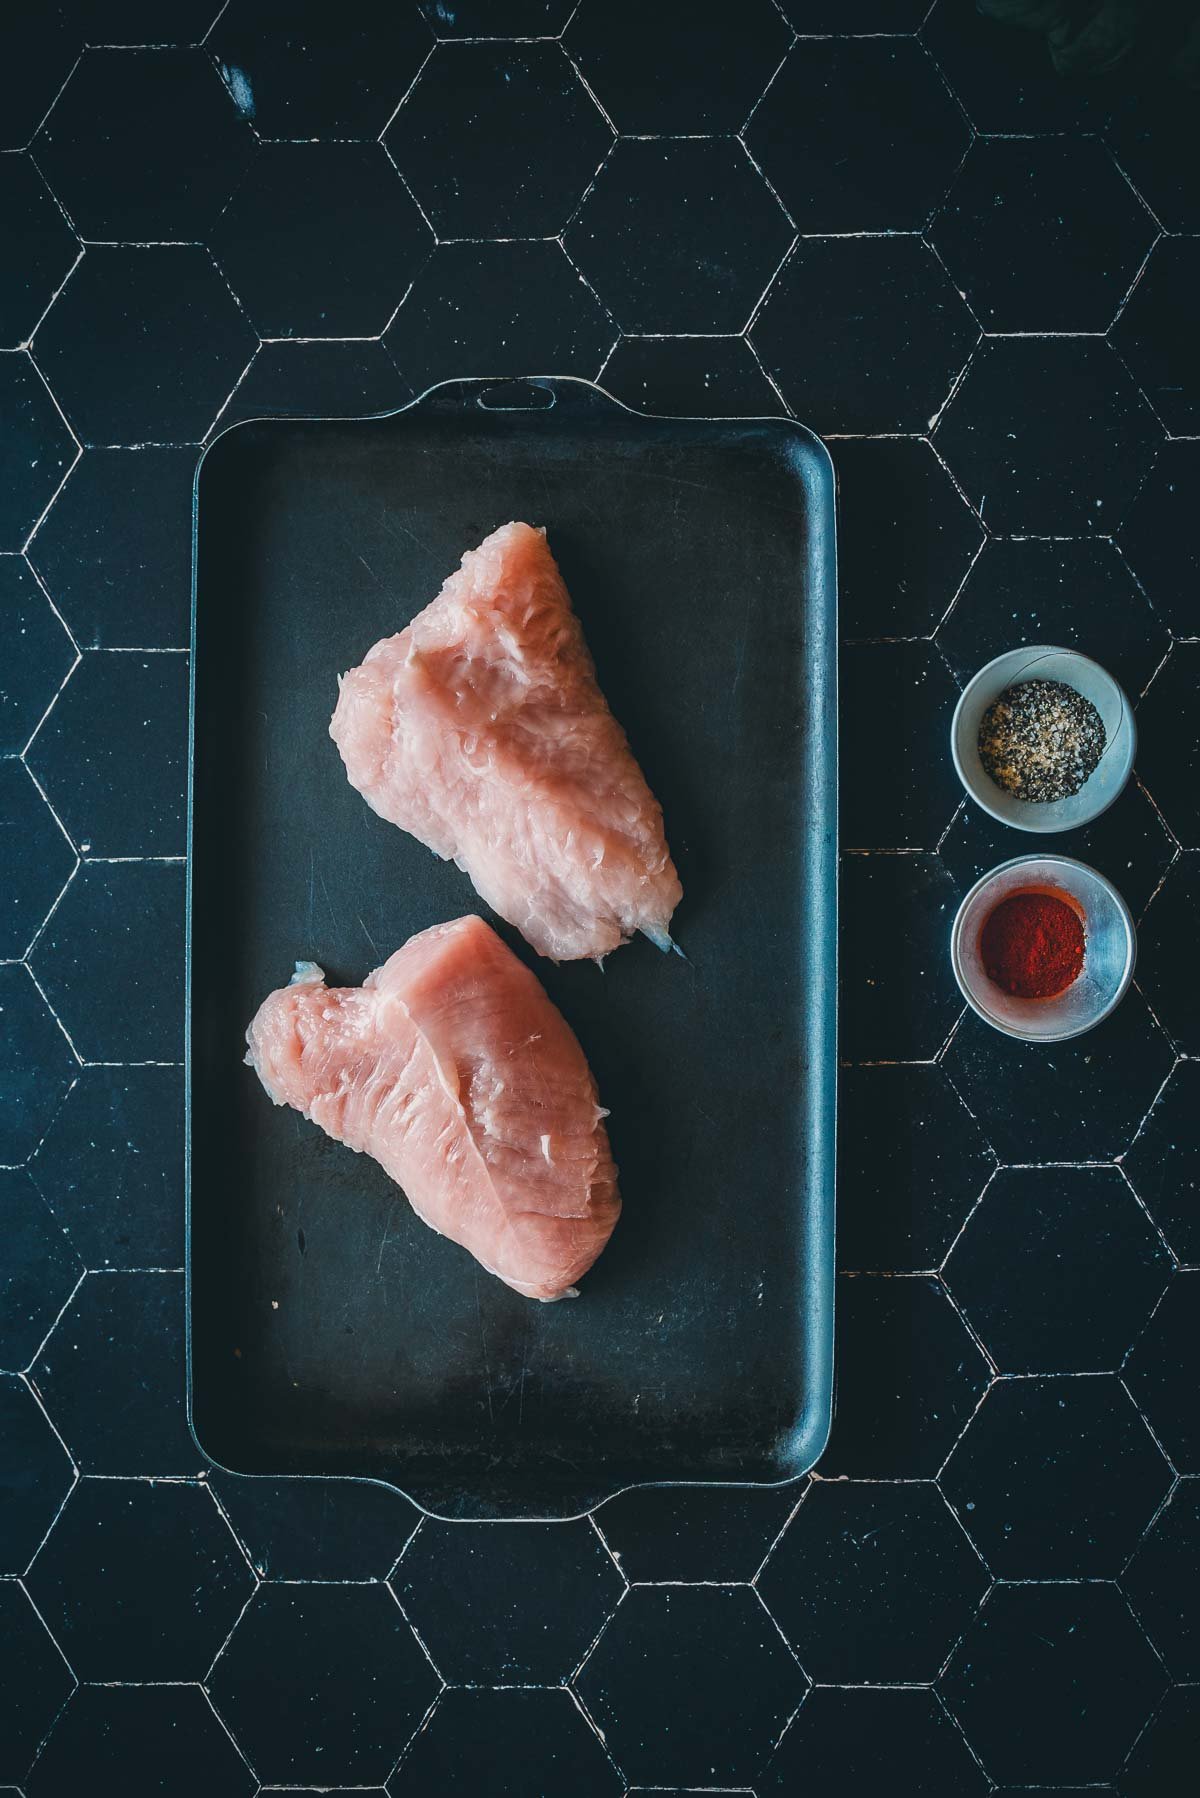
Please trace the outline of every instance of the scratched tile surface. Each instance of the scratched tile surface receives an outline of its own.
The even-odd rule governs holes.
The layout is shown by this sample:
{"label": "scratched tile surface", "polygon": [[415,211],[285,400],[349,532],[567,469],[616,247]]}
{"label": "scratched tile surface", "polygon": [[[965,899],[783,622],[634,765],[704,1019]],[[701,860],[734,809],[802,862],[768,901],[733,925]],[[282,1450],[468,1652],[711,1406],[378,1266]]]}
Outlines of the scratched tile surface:
{"label": "scratched tile surface", "polygon": [[[47,0],[0,25],[0,1545],[0,1788],[33,1798],[115,1788],[201,1795],[357,1788],[407,1798],[691,1791],[951,1795],[1086,1786],[1137,1798],[1188,1791],[1200,1751],[1200,1136],[1194,964],[1200,901],[1197,789],[1198,197],[1194,94],[1143,55],[1101,82],[1059,78],[1041,41],[983,18],[970,0],[580,0],[192,0],[83,6]],[[842,1096],[837,1421],[817,1473],[794,1490],[629,1492],[570,1524],[438,1524],[390,1489],[320,1481],[246,1481],[207,1466],[184,1421],[182,913],[191,475],[201,444],[238,417],[387,410],[443,377],[576,373],[653,412],[791,413],[828,435],[840,482],[843,672]],[[978,872],[1022,847],[958,797],[943,744],[960,683],[1010,642],[1047,637],[1090,649],[1124,678],[1140,709],[1139,781],[1103,821],[1063,844],[1109,873],[1138,914],[1143,952],[1135,991],[1108,1025],[1055,1051],[1009,1044],[963,1013],[944,949],[952,909]]]}

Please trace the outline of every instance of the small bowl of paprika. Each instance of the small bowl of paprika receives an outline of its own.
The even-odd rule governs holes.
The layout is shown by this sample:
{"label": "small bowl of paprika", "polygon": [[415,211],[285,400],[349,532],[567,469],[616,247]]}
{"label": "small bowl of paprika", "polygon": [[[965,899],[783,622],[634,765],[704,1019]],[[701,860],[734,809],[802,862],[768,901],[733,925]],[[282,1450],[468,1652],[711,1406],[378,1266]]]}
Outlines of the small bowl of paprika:
{"label": "small bowl of paprika", "polygon": [[1112,1012],[1130,986],[1136,957],[1136,936],[1132,917],[1122,897],[1106,878],[1085,863],[1061,856],[1026,856],[1005,862],[982,877],[971,889],[958,910],[951,933],[951,958],[956,979],[967,1003],[990,1025],[1008,1035],[1031,1042],[1061,1042],[1090,1030]]}

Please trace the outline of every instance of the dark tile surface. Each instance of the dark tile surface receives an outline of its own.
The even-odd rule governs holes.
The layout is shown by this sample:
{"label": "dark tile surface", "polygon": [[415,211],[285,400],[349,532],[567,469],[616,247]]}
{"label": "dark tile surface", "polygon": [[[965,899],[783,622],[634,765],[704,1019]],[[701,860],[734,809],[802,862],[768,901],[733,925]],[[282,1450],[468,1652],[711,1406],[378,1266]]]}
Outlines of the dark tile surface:
{"label": "dark tile surface", "polygon": [[198,49],[90,49],[85,50],[34,140],[33,156],[84,240],[116,242],[184,241],[202,237],[240,178],[252,149],[253,137],[218,76],[209,55]]}
{"label": "dark tile surface", "polygon": [[1108,1160],[1126,1149],[1173,1063],[1171,1050],[1140,995],[1132,989],[1114,1015],[1085,1037],[1037,1049],[1000,1035],[972,1014],[966,1015],[944,1058],[946,1070],[1005,1162]]}
{"label": "dark tile surface", "polygon": [[387,1787],[392,1798],[428,1798],[441,1793],[487,1793],[489,1798],[524,1798],[535,1791],[542,1798],[620,1798],[624,1784],[569,1693],[564,1691],[508,1690],[451,1690],[443,1694],[432,1717],[411,1745]]}
{"label": "dark tile surface", "polygon": [[1139,928],[1138,979],[1163,1026],[1184,1054],[1200,1055],[1200,1022],[1186,982],[1179,981],[1180,970],[1187,967],[1200,923],[1200,853],[1186,850],[1174,863]]}
{"label": "dark tile surface", "polygon": [[464,1531],[459,1525],[427,1519],[405,1552],[391,1583],[445,1678],[453,1684],[510,1685],[553,1685],[565,1683],[621,1597],[624,1584],[590,1523],[499,1525],[485,1532]]}
{"label": "dark tile surface", "polygon": [[1178,1485],[1122,1575],[1122,1583],[1140,1619],[1175,1680],[1200,1681],[1200,1479],[1184,1479]]}
{"label": "dark tile surface", "polygon": [[29,1173],[88,1269],[177,1268],[184,1264],[184,1230],[177,1195],[184,1154],[184,1087],[182,1067],[137,1066],[84,1068],[30,1163]]}
{"label": "dark tile surface", "polygon": [[934,848],[954,812],[961,790],[944,750],[958,691],[937,646],[920,641],[845,646],[841,652],[839,702],[857,726],[843,735],[840,758],[840,839],[844,848]]}
{"label": "dark tile surface", "polygon": [[78,1070],[68,1043],[25,967],[11,964],[0,966],[0,1168],[23,1163],[33,1153]]}
{"label": "dark tile surface", "polygon": [[261,1585],[206,1682],[216,1706],[262,1781],[294,1784],[302,1779],[376,1784],[386,1778],[438,1690],[438,1680],[388,1588],[382,1585]]}
{"label": "dark tile surface", "polygon": [[0,1375],[0,1574],[14,1577],[25,1571],[69,1489],[74,1476],[70,1457],[24,1381],[9,1373]]}
{"label": "dark tile surface", "polygon": [[627,1580],[649,1582],[749,1582],[795,1506],[800,1492],[791,1485],[785,1489],[633,1488],[602,1505],[593,1515],[611,1551]]}
{"label": "dark tile surface", "polygon": [[75,1683],[69,1669],[22,1587],[13,1581],[0,1581],[0,1779],[15,1780],[23,1778],[43,1737]]}
{"label": "dark tile surface", "polygon": [[976,323],[931,250],[915,236],[870,236],[802,239],[770,290],[750,333],[756,349],[796,415],[817,431],[839,434],[924,431],[940,409],[978,338]]}
{"label": "dark tile surface", "polygon": [[[35,948],[35,966],[40,984],[59,1013],[82,1060],[172,1061],[182,1058],[183,920],[179,912],[185,872],[179,863],[145,862],[84,863]],[[157,955],[149,961],[144,952],[147,939],[156,942]]]}
{"label": "dark tile surface", "polygon": [[744,337],[666,337],[623,337],[615,347],[600,376],[600,385],[632,409],[667,415],[717,416],[776,416],[783,410],[779,396],[769,382]]}
{"label": "dark tile surface", "polygon": [[1200,1266],[1200,1149],[1191,1127],[1200,1107],[1200,1064],[1193,1061],[1179,1061],[1123,1162],[1125,1171],[1179,1260],[1186,1265]]}
{"label": "dark tile surface", "polygon": [[926,440],[915,438],[840,438],[832,449],[838,484],[840,624],[843,638],[929,636],[949,607],[985,537],[981,526]]}
{"label": "dark tile surface", "polygon": [[1169,80],[1143,83],[1122,93],[1107,124],[1106,136],[1115,156],[1168,232],[1194,232],[1200,229],[1200,173],[1194,155],[1194,96],[1184,83]]}
{"label": "dark tile surface", "polygon": [[937,639],[955,672],[964,682],[994,656],[1027,643],[1075,648],[1093,657],[1112,673],[1136,700],[1170,647],[1162,617],[1150,606],[1110,538],[1069,540],[991,539],[974,563],[952,610],[938,629]]}
{"label": "dark tile surface", "polygon": [[254,1587],[254,1577],[206,1487],[198,1483],[84,1479],[77,1485],[36,1558],[26,1580],[28,1590],[78,1676],[83,1680],[183,1682],[201,1680]]}
{"label": "dark tile surface", "polygon": [[199,442],[252,355],[256,339],[206,249],[192,244],[150,247],[103,247],[90,249],[37,333],[36,357],[82,439],[88,446]]}
{"label": "dark tile surface", "polygon": [[420,1519],[416,1509],[395,1489],[364,1481],[243,1478],[222,1472],[210,1476],[210,1483],[259,1576],[267,1580],[364,1582],[385,1580]]}
{"label": "dark tile surface", "polygon": [[5,621],[5,654],[0,669],[0,756],[18,755],[73,664],[75,652],[59,618],[22,557],[0,554],[0,611]]}
{"label": "dark tile surface", "polygon": [[1125,1380],[1180,1474],[1200,1474],[1200,1414],[1194,1400],[1200,1371],[1200,1271],[1177,1272],[1142,1335],[1134,1345],[1125,1366]]}
{"label": "dark tile surface", "polygon": [[811,1691],[755,1788],[761,1798],[791,1798],[804,1790],[835,1791],[843,1798],[876,1798],[882,1791],[956,1794],[960,1798],[972,1798],[989,1790],[985,1776],[931,1691],[911,1689],[842,1690],[825,1688]]}
{"label": "dark tile surface", "polygon": [[5,877],[0,892],[0,959],[18,959],[22,957],[72,872],[76,857],[24,765],[14,758],[0,761],[0,859],[5,865]]}
{"label": "dark tile surface", "polygon": [[[373,337],[383,330],[433,247],[433,235],[385,152],[378,145],[335,143],[261,145],[247,176],[211,234],[211,246],[229,282],[261,337]],[[340,202],[347,192],[354,192],[354,206],[348,212]]]}
{"label": "dark tile surface", "polygon": [[1187,848],[1200,848],[1200,744],[1194,731],[1200,694],[1200,644],[1177,644],[1156,677],[1140,708],[1139,719],[1145,747],[1138,746],[1141,776],[1178,840]]}
{"label": "dark tile surface", "polygon": [[69,73],[78,53],[79,36],[74,4],[67,0],[50,0],[47,5],[20,9],[6,23],[6,53],[0,65],[0,138],[4,148],[17,148],[28,142]]}
{"label": "dark tile surface", "polygon": [[87,449],[30,544],[29,556],[82,649],[187,647],[190,632],[191,494],[197,458],[195,449]]}
{"label": "dark tile surface", "polygon": [[698,139],[624,139],[617,143],[563,239],[568,253],[626,332],[740,333],[792,240],[792,229],[771,192],[738,140]]}
{"label": "dark tile surface", "polygon": [[25,351],[0,352],[0,413],[6,425],[0,443],[0,551],[19,552],[46,509],[79,451],[51,394]]}
{"label": "dark tile surface", "polygon": [[106,857],[183,855],[185,847],[188,658],[180,653],[85,652],[27,752],[27,760],[80,851]]}
{"label": "dark tile surface", "polygon": [[815,1482],[756,1582],[759,1592],[788,1637],[808,1675],[819,1684],[844,1685],[933,1680],[991,1581],[934,1484],[821,1481]]}
{"label": "dark tile surface", "polygon": [[995,1167],[994,1158],[977,1124],[937,1066],[901,1064],[842,1068],[839,1081],[839,1180],[838,1259],[846,1272],[917,1271],[937,1268]]}
{"label": "dark tile surface", "polygon": [[666,1778],[729,1786],[753,1778],[806,1689],[805,1677],[752,1590],[744,1587],[634,1587],[598,1640],[576,1683],[610,1750],[631,1782],[655,1786]]}
{"label": "dark tile surface", "polygon": [[939,1690],[993,1778],[1014,1784],[1057,1783],[1071,1777],[1093,1783],[1112,1780],[1166,1684],[1160,1664],[1112,1583],[996,1586],[955,1653]]}
{"label": "dark tile surface", "polygon": [[1200,1687],[1173,1688],[1167,1694],[1160,1708],[1135,1746],[1119,1779],[1119,1790],[1125,1798],[1185,1798],[1200,1754]]}
{"label": "dark tile surface", "polygon": [[1162,238],[1114,329],[1113,338],[1120,354],[1172,436],[1200,436],[1200,361],[1194,329],[1194,313],[1187,296],[1194,291],[1200,271],[1200,240],[1193,238]]}
{"label": "dark tile surface", "polygon": [[73,1798],[80,1793],[123,1792],[129,1798],[159,1792],[177,1798],[245,1798],[255,1790],[255,1781],[198,1686],[82,1686],[63,1711],[25,1786],[30,1798]]}
{"label": "dark tile surface", "polygon": [[1103,1372],[1116,1371],[1163,1290],[1171,1271],[1170,1258],[1149,1218],[1116,1168],[1047,1167],[1000,1170],[949,1256],[943,1277],[1002,1373]]}
{"label": "dark tile surface", "polygon": [[576,10],[573,0],[417,0],[420,12],[438,38],[509,36],[520,37],[557,36]]}
{"label": "dark tile surface", "polygon": [[841,1276],[837,1288],[837,1384],[835,1422],[829,1444],[817,1467],[822,1478],[932,1478],[989,1385],[990,1370],[936,1279]]}
{"label": "dark tile surface", "polygon": [[1007,134],[1052,133],[1096,123],[1097,110],[1084,84],[1060,79],[1053,70],[1045,38],[1040,32],[1019,29],[958,0],[936,0],[923,29],[923,38],[979,132]]}
{"label": "dark tile surface", "polygon": [[356,417],[399,409],[414,396],[380,341],[279,340],[263,343],[213,428],[216,433],[244,419],[281,416]]}
{"label": "dark tile surface", "polygon": [[1098,140],[1054,137],[1034,139],[976,139],[932,227],[931,238],[986,330],[1002,332],[1106,331],[1157,234],[1157,225]]}
{"label": "dark tile surface", "polygon": [[79,1279],[82,1267],[69,1239],[45,1205],[24,1169],[0,1169],[0,1224],[3,1252],[0,1264],[0,1367],[15,1373],[29,1364]]}
{"label": "dark tile surface", "polygon": [[[512,44],[484,42],[442,44],[425,65],[413,91],[382,140],[422,206],[440,240],[464,237],[550,237],[562,230],[612,144],[614,135],[559,43],[547,42]],[[556,145],[551,159],[541,153],[547,142]]]}
{"label": "dark tile surface", "polygon": [[746,132],[746,142],[803,234],[920,230],[943,196],[969,141],[968,124],[919,40],[910,36],[801,38],[757,108]]}
{"label": "dark tile surface", "polygon": [[1123,519],[1119,529],[1119,544],[1154,606],[1176,636],[1200,636],[1200,548],[1191,525],[1200,496],[1200,442],[1173,441],[1163,445],[1150,472]]}
{"label": "dark tile surface", "polygon": [[1148,467],[1161,436],[1156,420],[1109,343],[1091,339],[1036,339],[992,338],[979,347],[963,382],[940,421],[935,438],[937,448],[994,531],[1020,535],[1080,535],[1111,532]]}
{"label": "dark tile surface", "polygon": [[79,255],[79,243],[28,154],[0,153],[0,233],[7,248],[0,270],[0,346],[13,349],[28,341],[37,323]]}
{"label": "dark tile surface", "polygon": [[932,1060],[963,1006],[943,949],[962,893],[939,858],[930,854],[850,856],[844,858],[841,873],[840,912],[841,969],[840,1052],[844,1059],[871,1061]]}

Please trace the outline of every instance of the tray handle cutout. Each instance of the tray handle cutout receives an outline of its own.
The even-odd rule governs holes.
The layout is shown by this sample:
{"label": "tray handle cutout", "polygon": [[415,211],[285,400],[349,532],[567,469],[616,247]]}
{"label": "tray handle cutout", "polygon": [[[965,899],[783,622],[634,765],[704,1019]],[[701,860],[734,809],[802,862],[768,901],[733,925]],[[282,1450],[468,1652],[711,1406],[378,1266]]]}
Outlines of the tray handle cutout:
{"label": "tray handle cutout", "polygon": [[556,403],[557,395],[553,389],[531,381],[515,380],[486,386],[476,396],[476,404],[484,409],[499,411],[534,411],[551,409]]}

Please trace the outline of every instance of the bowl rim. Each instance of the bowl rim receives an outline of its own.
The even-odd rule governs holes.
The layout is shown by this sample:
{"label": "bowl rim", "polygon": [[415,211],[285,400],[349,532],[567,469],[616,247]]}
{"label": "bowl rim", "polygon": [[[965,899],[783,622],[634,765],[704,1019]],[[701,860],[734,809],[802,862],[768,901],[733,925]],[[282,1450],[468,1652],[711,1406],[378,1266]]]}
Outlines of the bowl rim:
{"label": "bowl rim", "polygon": [[[1133,772],[1138,742],[1136,714],[1125,688],[1106,667],[1082,651],[1063,645],[1020,645],[996,655],[976,671],[963,687],[955,707],[950,726],[950,745],[953,764],[964,792],[987,814],[1007,827],[1030,835],[1058,835],[1087,826],[1105,813],[1125,791]],[[1127,765],[1122,779],[1094,810],[1088,811],[1070,824],[1044,827],[1015,819],[993,805],[968,775],[959,754],[959,730],[962,713],[974,690],[1001,663],[1018,654],[1028,654],[1033,658],[1050,655],[1070,657],[1088,665],[1112,685],[1120,699],[1123,719],[1128,726],[1129,742]]]}
{"label": "bowl rim", "polygon": [[[1077,858],[1053,854],[1026,853],[999,863],[977,879],[960,902],[951,928],[950,943],[951,965],[961,994],[969,1007],[991,1027],[1011,1038],[1037,1044],[1051,1044],[1066,1041],[1085,1034],[1107,1019],[1127,995],[1136,967],[1138,945],[1136,927],[1132,912],[1120,891],[1097,869]],[[1114,903],[1124,925],[1127,945],[1125,966],[1120,982],[1102,1009],[1084,1023],[1056,1032],[1033,1033],[1011,1026],[984,1008],[970,989],[962,969],[960,946],[965,916],[973,900],[999,876],[1031,863],[1070,867],[1084,872],[1103,888]]]}

